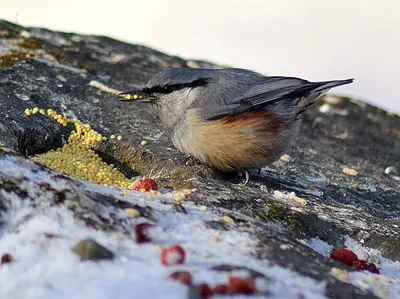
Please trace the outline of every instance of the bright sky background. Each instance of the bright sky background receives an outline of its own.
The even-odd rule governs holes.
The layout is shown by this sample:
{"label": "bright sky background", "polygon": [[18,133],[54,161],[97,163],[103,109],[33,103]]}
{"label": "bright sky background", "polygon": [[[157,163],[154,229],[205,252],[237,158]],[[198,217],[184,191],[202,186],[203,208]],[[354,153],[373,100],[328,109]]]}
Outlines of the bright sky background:
{"label": "bright sky background", "polygon": [[57,30],[109,36],[134,43],[144,44],[170,54],[191,58],[209,60],[221,64],[252,69],[266,74],[296,76],[311,80],[341,79],[354,77],[356,81],[351,85],[335,90],[336,93],[353,95],[395,112],[400,113],[400,102],[396,86],[400,77],[400,0],[278,0],[219,0],[183,1],[185,0],[151,1],[116,0],[112,1],[74,0],[65,1],[43,0],[0,0],[0,18],[28,26],[37,26]]}

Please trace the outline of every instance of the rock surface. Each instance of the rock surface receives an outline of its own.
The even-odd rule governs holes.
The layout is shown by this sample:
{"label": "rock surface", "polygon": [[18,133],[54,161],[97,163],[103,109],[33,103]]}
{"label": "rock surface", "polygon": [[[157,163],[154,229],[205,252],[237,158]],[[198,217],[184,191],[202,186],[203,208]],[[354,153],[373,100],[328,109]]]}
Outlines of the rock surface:
{"label": "rock surface", "polygon": [[[223,222],[208,222],[208,226],[221,230],[248,231],[257,244],[257,257],[295,271],[304,276],[326,282],[326,296],[333,298],[372,298],[373,294],[362,288],[343,282],[331,274],[331,268],[336,267],[351,272],[350,268],[319,254],[298,240],[317,238],[336,247],[344,247],[345,235],[379,251],[382,255],[395,261],[400,261],[399,241],[400,213],[400,183],[398,175],[384,173],[387,167],[400,168],[400,118],[358,100],[329,96],[308,111],[303,122],[301,133],[287,153],[288,157],[262,170],[261,175],[251,172],[251,182],[245,187],[239,177],[220,173],[199,164],[188,165],[183,155],[175,149],[158,121],[143,104],[129,104],[117,101],[118,97],[90,85],[94,80],[116,90],[127,90],[141,86],[155,73],[167,67],[183,67],[196,65],[200,67],[217,67],[208,63],[172,57],[142,46],[131,45],[105,37],[55,32],[36,28],[23,28],[7,22],[0,22],[0,141],[6,146],[0,149],[0,160],[12,162],[38,173],[37,192],[48,193],[50,205],[64,205],[73,212],[76,218],[99,230],[127,233],[133,228],[108,209],[142,208],[101,193],[88,193],[80,181],[55,173],[51,173],[51,180],[63,182],[64,189],[56,190],[46,181],[40,182],[40,174],[49,170],[30,161],[27,157],[59,147],[66,142],[71,128],[65,128],[48,118],[35,115],[28,118],[23,114],[26,108],[37,107],[65,112],[89,124],[103,135],[118,134],[123,136],[123,142],[105,142],[94,145],[94,149],[106,161],[129,168],[145,176],[153,169],[159,186],[176,189],[197,189],[186,199],[198,205],[205,205],[233,218],[236,225],[227,227]],[[10,176],[5,169],[0,169],[0,211],[3,218],[14,204],[10,192],[22,199],[33,200],[21,184],[26,178]],[[157,221],[150,211],[142,213],[145,218]],[[142,140],[148,141],[144,147],[140,145]]]}

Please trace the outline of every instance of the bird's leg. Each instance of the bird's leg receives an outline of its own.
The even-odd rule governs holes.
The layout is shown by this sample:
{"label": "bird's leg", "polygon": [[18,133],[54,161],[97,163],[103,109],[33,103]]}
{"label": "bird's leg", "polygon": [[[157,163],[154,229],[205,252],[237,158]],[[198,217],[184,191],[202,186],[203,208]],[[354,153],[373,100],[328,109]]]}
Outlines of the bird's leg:
{"label": "bird's leg", "polygon": [[261,174],[261,170],[263,169],[259,168],[258,171],[258,175],[260,175]]}
{"label": "bird's leg", "polygon": [[250,177],[249,172],[246,170],[244,171],[245,175],[245,181],[243,183],[244,186],[248,184]]}
{"label": "bird's leg", "polygon": [[244,173],[245,176],[245,180],[244,178],[243,184],[244,186],[248,184],[250,177],[249,172],[246,170],[242,172],[241,171],[239,172],[238,173],[239,176],[243,176]]}

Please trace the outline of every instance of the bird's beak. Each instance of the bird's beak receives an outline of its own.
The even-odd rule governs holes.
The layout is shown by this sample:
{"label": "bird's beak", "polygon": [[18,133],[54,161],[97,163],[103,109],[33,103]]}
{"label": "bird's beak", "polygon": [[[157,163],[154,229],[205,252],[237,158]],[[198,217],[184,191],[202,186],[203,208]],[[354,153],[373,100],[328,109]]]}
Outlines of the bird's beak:
{"label": "bird's beak", "polygon": [[132,91],[123,92],[118,94],[118,95],[123,97],[124,98],[119,100],[121,101],[131,101],[150,102],[156,100],[157,98],[147,93],[143,92],[143,90],[130,90]]}

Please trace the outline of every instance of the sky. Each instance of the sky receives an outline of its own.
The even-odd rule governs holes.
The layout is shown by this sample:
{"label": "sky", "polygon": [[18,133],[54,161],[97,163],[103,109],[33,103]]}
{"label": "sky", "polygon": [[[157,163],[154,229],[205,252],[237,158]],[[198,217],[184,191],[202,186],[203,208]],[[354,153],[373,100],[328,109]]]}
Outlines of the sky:
{"label": "sky", "polygon": [[171,55],[176,55],[188,59],[199,59],[211,61],[219,64],[250,69],[269,75],[297,76],[311,81],[356,78],[353,84],[336,89],[334,93],[354,96],[396,113],[400,113],[400,101],[397,95],[397,80],[400,76],[400,19],[398,15],[400,8],[400,2],[395,0],[376,1],[372,0],[300,0],[254,0],[250,1],[224,0],[215,1],[211,0],[193,1],[176,0],[162,1],[137,1],[119,0],[109,1],[75,0],[65,1],[41,0],[32,1],[24,0],[0,1],[0,18],[27,26],[37,26],[55,30],[108,36],[132,43],[146,45]]}

